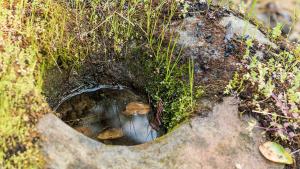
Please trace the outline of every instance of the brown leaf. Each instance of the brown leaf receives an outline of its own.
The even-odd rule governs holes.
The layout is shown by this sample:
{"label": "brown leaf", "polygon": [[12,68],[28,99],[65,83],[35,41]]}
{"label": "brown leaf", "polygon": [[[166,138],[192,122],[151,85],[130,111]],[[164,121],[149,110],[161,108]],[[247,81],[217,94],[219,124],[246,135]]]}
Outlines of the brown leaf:
{"label": "brown leaf", "polygon": [[104,140],[115,139],[120,138],[124,136],[124,134],[121,128],[110,128],[112,129],[107,129],[100,133],[97,137],[99,140]]}
{"label": "brown leaf", "polygon": [[142,115],[147,114],[150,112],[150,105],[139,102],[133,102],[129,103],[126,107],[126,110],[122,112],[123,114],[128,116],[136,114]]}

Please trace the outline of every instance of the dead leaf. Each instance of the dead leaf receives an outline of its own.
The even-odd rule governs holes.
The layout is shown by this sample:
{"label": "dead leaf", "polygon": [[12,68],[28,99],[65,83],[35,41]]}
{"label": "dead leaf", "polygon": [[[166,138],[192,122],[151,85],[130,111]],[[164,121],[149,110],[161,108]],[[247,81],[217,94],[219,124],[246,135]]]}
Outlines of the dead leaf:
{"label": "dead leaf", "polygon": [[120,138],[124,136],[124,134],[121,128],[110,128],[112,129],[107,129],[100,133],[97,137],[99,140],[104,140],[115,139]]}
{"label": "dead leaf", "polygon": [[291,164],[293,163],[293,159],[290,153],[287,152],[281,145],[274,142],[267,142],[259,146],[259,149],[263,156],[269,160],[274,162],[286,164]]}
{"label": "dead leaf", "polygon": [[128,116],[136,114],[142,115],[147,114],[150,112],[150,105],[139,102],[133,102],[129,103],[126,107],[126,110],[122,112],[123,114]]}

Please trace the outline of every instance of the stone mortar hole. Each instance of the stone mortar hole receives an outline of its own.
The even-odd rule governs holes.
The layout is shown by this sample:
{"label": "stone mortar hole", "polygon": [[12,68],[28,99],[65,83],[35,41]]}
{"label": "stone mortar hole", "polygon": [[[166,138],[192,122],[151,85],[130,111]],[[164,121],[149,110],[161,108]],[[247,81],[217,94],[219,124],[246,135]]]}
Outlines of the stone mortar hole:
{"label": "stone mortar hole", "polygon": [[93,139],[109,145],[126,145],[128,146],[142,144],[151,141],[164,134],[164,130],[155,123],[154,108],[150,105],[147,97],[143,95],[139,95],[125,86],[111,86],[101,85],[95,88],[85,89],[71,94],[63,98],[59,103],[54,110],[60,115],[62,120],[77,131]]}

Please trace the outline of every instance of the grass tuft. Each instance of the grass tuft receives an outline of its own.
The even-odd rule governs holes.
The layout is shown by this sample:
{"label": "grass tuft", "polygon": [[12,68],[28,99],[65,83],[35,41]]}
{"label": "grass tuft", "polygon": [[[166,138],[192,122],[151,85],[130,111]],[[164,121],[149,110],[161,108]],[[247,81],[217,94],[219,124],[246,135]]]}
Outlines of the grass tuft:
{"label": "grass tuft", "polygon": [[186,64],[179,64],[181,57],[176,42],[178,38],[175,33],[170,33],[170,24],[177,10],[178,2],[165,0],[157,1],[140,1],[134,0],[108,1],[94,0],[87,2],[79,0],[60,1],[56,0],[35,0],[31,1],[21,0],[0,0],[0,93],[0,168],[43,168],[44,162],[38,146],[39,137],[34,127],[40,117],[50,111],[41,93],[43,89],[43,77],[46,70],[54,66],[60,69],[67,69],[72,67],[79,68],[86,57],[93,54],[103,54],[103,58],[126,58],[132,50],[132,42],[139,42],[143,41],[142,46],[148,53],[144,61],[148,63],[146,68],[152,72],[157,71],[151,78],[154,85],[147,85],[147,90],[156,103],[163,101],[163,111],[162,115],[163,123],[168,129],[172,129],[179,123],[187,118],[193,110],[194,102],[193,83],[193,60]]}

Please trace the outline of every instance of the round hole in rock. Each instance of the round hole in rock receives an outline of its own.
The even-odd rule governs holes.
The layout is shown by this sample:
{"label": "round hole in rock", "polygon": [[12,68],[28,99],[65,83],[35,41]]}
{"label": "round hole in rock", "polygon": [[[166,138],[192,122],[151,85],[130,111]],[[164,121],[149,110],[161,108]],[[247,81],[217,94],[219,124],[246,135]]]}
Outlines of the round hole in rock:
{"label": "round hole in rock", "polygon": [[63,98],[55,109],[56,112],[61,115],[62,120],[79,132],[91,138],[102,142],[103,143],[113,145],[133,145],[142,144],[151,141],[165,133],[164,132],[163,128],[158,126],[154,116],[154,110],[150,105],[146,96],[136,94],[128,88],[121,86],[101,85],[97,87],[83,90],[69,95]]}

